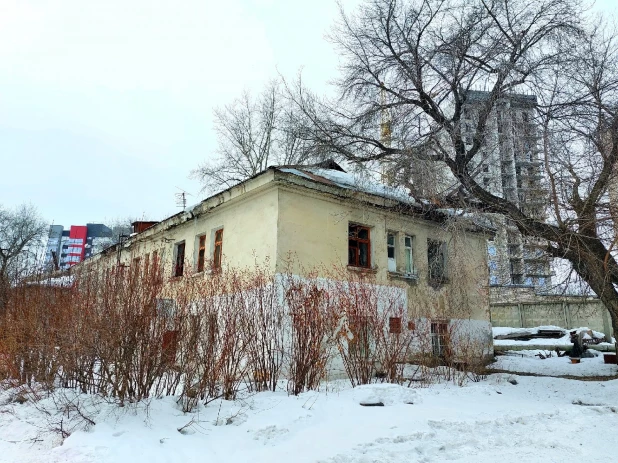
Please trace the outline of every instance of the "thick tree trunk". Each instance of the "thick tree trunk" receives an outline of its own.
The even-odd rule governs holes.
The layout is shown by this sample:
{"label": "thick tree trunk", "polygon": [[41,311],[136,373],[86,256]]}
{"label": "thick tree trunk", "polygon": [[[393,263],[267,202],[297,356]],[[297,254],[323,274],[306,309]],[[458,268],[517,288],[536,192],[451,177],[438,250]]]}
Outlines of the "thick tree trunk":
{"label": "thick tree trunk", "polygon": [[[618,241],[618,161],[613,167],[612,177],[608,183],[608,192],[610,208],[610,215],[612,219],[614,227],[614,238]],[[618,243],[614,243],[614,247],[618,246]]]}

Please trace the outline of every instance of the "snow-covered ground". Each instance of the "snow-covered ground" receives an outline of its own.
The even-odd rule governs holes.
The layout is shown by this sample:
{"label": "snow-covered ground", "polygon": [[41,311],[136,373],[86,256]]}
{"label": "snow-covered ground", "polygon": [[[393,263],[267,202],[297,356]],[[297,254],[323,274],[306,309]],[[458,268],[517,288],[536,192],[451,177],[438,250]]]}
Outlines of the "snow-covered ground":
{"label": "snow-covered ground", "polygon": [[[324,384],[321,391],[289,397],[284,390],[255,394],[236,401],[216,401],[185,414],[171,396],[121,408],[91,396],[71,396],[74,407],[63,413],[51,398],[20,403],[13,391],[0,392],[0,462],[87,463],[127,462],[138,463],[213,461],[226,463],[265,462],[322,462],[326,463],[379,462],[440,462],[447,461],[478,462],[562,462],[575,459],[611,461],[618,452],[618,442],[612,437],[618,423],[618,381],[582,381],[557,378],[550,376],[615,376],[618,372],[618,366],[604,364],[602,355],[582,359],[580,364],[571,364],[568,357],[538,358],[536,354],[550,351],[553,345],[566,344],[564,339],[528,341],[547,341],[547,350],[523,350],[499,357],[491,368],[544,376],[532,377],[506,373],[493,374],[483,381],[466,383],[464,387],[449,383],[411,388],[393,385],[370,385],[352,389],[345,380]],[[77,410],[92,418],[95,424],[85,426]],[[496,328],[493,335],[508,333],[514,329]],[[70,435],[63,440],[59,430],[69,431]],[[361,406],[380,401],[384,406]],[[507,341],[518,345],[527,342]]]}
{"label": "snow-covered ground", "polygon": [[[352,389],[344,382],[328,383],[321,392],[309,392],[293,398],[284,392],[260,393],[235,402],[215,401],[193,413],[183,413],[172,398],[153,400],[149,403],[121,408],[106,403],[92,404],[92,398],[79,397],[81,409],[92,414],[95,424],[86,430],[75,430],[62,442],[58,434],[49,432],[49,427],[70,427],[77,417],[76,412],[47,414],[41,409],[54,410],[51,399],[21,404],[12,401],[8,391],[0,395],[0,461],[13,463],[34,462],[146,462],[296,462],[441,462],[445,461],[480,462],[564,462],[568,460],[611,461],[618,451],[618,441],[613,437],[618,421],[618,381],[580,381],[555,378],[493,374],[483,381],[459,387],[451,383],[422,388],[409,388],[392,385],[371,385]],[[532,359],[514,358],[510,366],[519,371]],[[538,370],[546,370],[551,362],[535,359]],[[382,401],[384,406],[365,407],[359,403]]]}

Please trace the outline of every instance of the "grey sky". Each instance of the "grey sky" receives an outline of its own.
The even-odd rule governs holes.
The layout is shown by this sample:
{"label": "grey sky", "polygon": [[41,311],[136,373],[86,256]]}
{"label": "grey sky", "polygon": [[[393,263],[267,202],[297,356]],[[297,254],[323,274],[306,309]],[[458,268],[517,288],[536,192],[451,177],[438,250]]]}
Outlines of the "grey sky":
{"label": "grey sky", "polygon": [[[195,195],[188,202],[200,200],[198,182],[187,179],[190,170],[213,153],[216,141],[212,127],[212,108],[232,101],[244,88],[257,90],[278,72],[291,77],[303,66],[303,77],[312,88],[324,91],[327,81],[336,75],[337,58],[330,44],[322,38],[338,14],[335,0],[292,1],[288,0],[105,0],[0,0],[0,170],[0,204],[11,206],[32,201],[49,222],[70,225],[128,216],[161,219],[178,211],[173,201],[178,186]],[[615,13],[618,0],[597,0],[596,10]],[[345,5],[355,6],[359,0],[344,0]]]}

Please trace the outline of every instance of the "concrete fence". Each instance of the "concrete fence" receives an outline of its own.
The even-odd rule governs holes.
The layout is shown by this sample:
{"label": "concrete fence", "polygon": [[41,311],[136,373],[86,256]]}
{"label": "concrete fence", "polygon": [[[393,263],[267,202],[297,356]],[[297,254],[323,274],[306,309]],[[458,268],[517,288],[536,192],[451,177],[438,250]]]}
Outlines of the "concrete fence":
{"label": "concrete fence", "polygon": [[603,333],[607,336],[612,335],[610,317],[608,311],[598,300],[585,300],[581,301],[542,301],[513,303],[503,302],[490,304],[490,318],[493,327],[504,327],[527,328],[546,325],[553,325],[568,329],[582,327],[586,327]]}

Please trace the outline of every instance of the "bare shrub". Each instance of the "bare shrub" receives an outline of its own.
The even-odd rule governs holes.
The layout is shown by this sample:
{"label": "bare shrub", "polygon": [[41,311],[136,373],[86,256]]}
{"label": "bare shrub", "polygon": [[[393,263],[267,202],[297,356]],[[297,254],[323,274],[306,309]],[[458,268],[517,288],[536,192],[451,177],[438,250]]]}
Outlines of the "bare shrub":
{"label": "bare shrub", "polygon": [[[399,365],[407,359],[411,345],[411,333],[403,330],[404,314],[403,301],[400,288],[378,285],[372,275],[363,273],[347,275],[344,270],[336,270],[332,291],[342,317],[342,321],[337,340],[337,347],[352,386],[367,384],[373,381],[377,374],[379,379],[396,382],[401,375],[403,366]],[[394,330],[398,333],[391,333],[390,319],[398,319],[402,329]]]}
{"label": "bare shrub", "polygon": [[285,344],[288,328],[285,318],[285,310],[281,288],[281,284],[272,271],[268,270],[268,261],[264,264],[256,263],[254,269],[246,275],[244,284],[243,292],[245,299],[245,326],[243,330],[244,341],[248,350],[249,374],[249,387],[258,391],[267,390],[275,391],[285,360]]}
{"label": "bare shrub", "polygon": [[331,294],[317,278],[316,274],[309,274],[308,278],[299,278],[288,272],[283,279],[285,298],[291,329],[291,341],[289,347],[289,368],[288,389],[292,394],[297,395],[303,391],[317,389],[320,383],[327,375],[327,367],[332,356],[337,326],[341,315],[335,308]]}

